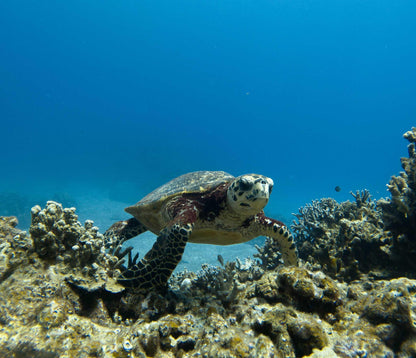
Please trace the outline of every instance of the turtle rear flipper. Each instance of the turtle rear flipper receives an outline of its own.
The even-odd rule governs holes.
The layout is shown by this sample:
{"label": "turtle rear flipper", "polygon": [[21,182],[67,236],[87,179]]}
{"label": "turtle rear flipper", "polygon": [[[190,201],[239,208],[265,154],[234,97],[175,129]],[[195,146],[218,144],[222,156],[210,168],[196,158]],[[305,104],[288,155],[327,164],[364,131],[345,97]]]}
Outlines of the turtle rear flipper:
{"label": "turtle rear flipper", "polygon": [[135,290],[158,289],[162,289],[166,287],[169,278],[181,259],[187,242],[192,232],[193,227],[193,223],[184,224],[176,222],[162,230],[151,250],[138,262],[129,267],[119,276],[118,281],[123,285],[127,287],[131,287]]}

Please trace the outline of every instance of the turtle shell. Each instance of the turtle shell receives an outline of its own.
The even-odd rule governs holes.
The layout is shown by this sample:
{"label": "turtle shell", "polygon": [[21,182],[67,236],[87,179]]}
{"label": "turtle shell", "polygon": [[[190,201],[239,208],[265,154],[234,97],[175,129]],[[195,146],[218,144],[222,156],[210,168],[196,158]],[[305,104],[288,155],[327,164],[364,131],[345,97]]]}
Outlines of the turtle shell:
{"label": "turtle shell", "polygon": [[174,179],[154,190],[134,205],[132,205],[124,210],[133,216],[154,232],[159,232],[163,226],[163,216],[160,212],[161,207],[165,202],[185,193],[202,193],[210,190],[221,184],[226,183],[234,179],[232,175],[222,171],[198,171],[185,174]]}

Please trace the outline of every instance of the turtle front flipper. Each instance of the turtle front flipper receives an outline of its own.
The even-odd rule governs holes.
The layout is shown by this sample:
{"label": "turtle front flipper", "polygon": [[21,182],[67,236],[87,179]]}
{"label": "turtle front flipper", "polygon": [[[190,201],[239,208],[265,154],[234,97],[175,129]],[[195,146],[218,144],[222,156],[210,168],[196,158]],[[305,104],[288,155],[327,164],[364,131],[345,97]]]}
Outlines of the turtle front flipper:
{"label": "turtle front flipper", "polygon": [[134,288],[135,291],[139,291],[155,289],[162,289],[166,287],[169,278],[181,259],[187,242],[192,232],[193,227],[193,223],[184,224],[176,222],[162,230],[151,250],[138,262],[129,267],[119,276],[118,280],[123,286]]}
{"label": "turtle front flipper", "polygon": [[119,221],[115,223],[104,233],[104,237],[105,243],[106,248],[115,248],[119,246],[126,241],[148,230],[145,226],[136,219],[132,218],[128,220]]}
{"label": "turtle front flipper", "polygon": [[267,217],[262,214],[255,217],[255,223],[253,223],[252,228],[256,231],[255,235],[258,236],[263,235],[271,238],[279,244],[284,263],[287,266],[291,265],[296,266],[298,265],[298,257],[297,250],[293,241],[293,237],[286,226],[281,222],[277,220]]}

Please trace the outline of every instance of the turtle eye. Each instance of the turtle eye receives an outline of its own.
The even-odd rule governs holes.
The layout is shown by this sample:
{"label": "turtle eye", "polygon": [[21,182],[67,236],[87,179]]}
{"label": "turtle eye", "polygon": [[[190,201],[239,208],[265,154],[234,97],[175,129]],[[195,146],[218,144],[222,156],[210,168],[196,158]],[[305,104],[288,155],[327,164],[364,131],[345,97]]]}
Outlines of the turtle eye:
{"label": "turtle eye", "polygon": [[244,178],[242,178],[241,180],[240,178],[239,184],[240,190],[246,191],[250,190],[253,186],[253,183]]}

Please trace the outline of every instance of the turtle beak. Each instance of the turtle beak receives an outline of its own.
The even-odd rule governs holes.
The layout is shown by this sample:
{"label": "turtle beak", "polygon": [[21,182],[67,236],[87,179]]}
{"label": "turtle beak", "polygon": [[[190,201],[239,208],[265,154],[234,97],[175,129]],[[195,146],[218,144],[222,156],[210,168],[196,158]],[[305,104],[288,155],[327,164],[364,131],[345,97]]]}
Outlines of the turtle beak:
{"label": "turtle beak", "polygon": [[269,195],[271,194],[273,189],[274,183],[272,179],[268,178],[269,180]]}

